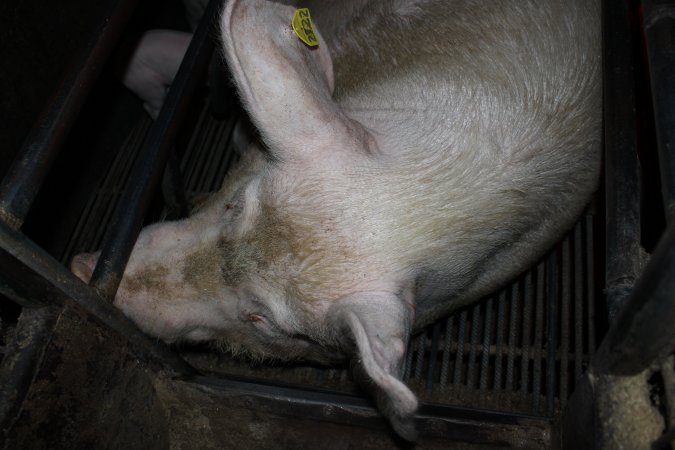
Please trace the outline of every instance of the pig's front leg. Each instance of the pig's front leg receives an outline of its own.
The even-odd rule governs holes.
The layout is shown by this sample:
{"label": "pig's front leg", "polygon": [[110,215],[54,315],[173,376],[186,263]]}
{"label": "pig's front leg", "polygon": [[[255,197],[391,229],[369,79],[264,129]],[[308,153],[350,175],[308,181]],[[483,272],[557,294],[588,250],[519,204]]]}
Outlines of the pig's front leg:
{"label": "pig's front leg", "polygon": [[144,108],[152,118],[156,119],[162,107],[167,91],[177,72],[192,37],[190,33],[168,30],[150,30],[143,34],[136,45],[122,71],[121,79],[122,83],[142,100]]}

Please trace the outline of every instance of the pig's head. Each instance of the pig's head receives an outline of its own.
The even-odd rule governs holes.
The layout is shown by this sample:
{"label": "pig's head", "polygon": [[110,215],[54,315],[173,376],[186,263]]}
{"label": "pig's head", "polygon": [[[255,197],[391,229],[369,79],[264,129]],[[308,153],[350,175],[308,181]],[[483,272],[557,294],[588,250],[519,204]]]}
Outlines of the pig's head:
{"label": "pig's head", "polygon": [[[264,1],[229,1],[222,17],[222,32],[226,57],[243,101],[269,152],[267,156],[252,151],[219,192],[189,219],[150,226],[141,232],[128,264],[114,303],[146,332],[167,341],[212,341],[220,346],[258,358],[307,359],[325,363],[351,357],[375,387],[378,404],[402,437],[414,437],[412,418],[417,405],[416,397],[399,379],[413,317],[412,286],[401,281],[404,270],[383,259],[373,259],[373,246],[386,246],[386,237],[361,202],[364,196],[373,197],[361,170],[375,169],[378,152],[376,141],[359,123],[349,118],[332,99],[334,79],[331,58],[324,42],[310,50],[291,31],[292,8]],[[87,281],[95,263],[97,255],[78,255],[70,266],[76,274]]]}

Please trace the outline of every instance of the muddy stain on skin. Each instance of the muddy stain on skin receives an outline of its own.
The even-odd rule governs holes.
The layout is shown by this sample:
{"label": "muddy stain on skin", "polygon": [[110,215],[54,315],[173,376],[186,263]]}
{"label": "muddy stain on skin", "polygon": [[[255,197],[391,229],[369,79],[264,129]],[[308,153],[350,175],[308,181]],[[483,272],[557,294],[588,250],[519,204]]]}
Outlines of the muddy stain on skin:
{"label": "muddy stain on skin", "polygon": [[169,275],[169,271],[166,267],[159,265],[153,265],[126,279],[126,288],[132,293],[143,291],[152,291],[164,294],[168,293],[167,285],[166,281]]}

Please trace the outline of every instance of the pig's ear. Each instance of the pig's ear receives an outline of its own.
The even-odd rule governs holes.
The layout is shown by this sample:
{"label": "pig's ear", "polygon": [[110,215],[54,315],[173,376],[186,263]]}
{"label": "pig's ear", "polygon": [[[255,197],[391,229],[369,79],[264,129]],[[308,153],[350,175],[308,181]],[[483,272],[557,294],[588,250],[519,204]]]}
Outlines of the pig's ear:
{"label": "pig's ear", "polygon": [[376,389],[375,398],[380,410],[389,420],[397,433],[408,440],[414,440],[417,434],[414,422],[414,414],[417,408],[417,398],[401,380],[403,361],[413,318],[412,308],[396,295],[382,292],[368,292],[352,294],[339,300],[330,307],[329,316],[333,331],[339,334],[338,339],[347,334],[355,345],[357,369],[373,382]]}
{"label": "pig's ear", "polygon": [[332,99],[334,79],[332,62],[327,46],[316,29],[319,46],[310,48],[295,35],[291,27],[294,8],[263,0],[230,0],[222,15],[221,26],[225,55],[245,106],[268,147],[281,159],[293,159],[311,155],[346,145],[351,146],[369,141],[362,126],[347,117]]}

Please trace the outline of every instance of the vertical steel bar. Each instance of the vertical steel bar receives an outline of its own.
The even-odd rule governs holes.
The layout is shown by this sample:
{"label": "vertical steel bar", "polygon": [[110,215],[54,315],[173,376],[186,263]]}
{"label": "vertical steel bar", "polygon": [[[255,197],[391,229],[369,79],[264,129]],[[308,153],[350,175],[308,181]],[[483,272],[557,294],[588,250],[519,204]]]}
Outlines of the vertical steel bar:
{"label": "vertical steel bar", "polygon": [[480,318],[480,304],[476,304],[472,310],[471,323],[471,332],[469,352],[469,358],[467,372],[467,376],[466,391],[469,398],[473,398],[475,395],[474,391],[477,386],[474,382],[476,361],[476,354],[479,340]]}
{"label": "vertical steel bar", "polygon": [[404,368],[403,379],[406,380],[411,376],[412,372],[412,363],[415,344],[415,340],[411,339],[408,346],[405,358]]}
{"label": "vertical steel bar", "polygon": [[518,291],[517,286],[515,283],[511,290],[509,322],[508,349],[508,354],[506,370],[506,380],[505,389],[510,392],[513,392],[514,388],[513,382],[514,382],[515,355],[517,344],[517,335],[516,331],[517,327],[518,309]]}
{"label": "vertical steel bar", "polygon": [[610,321],[614,319],[620,310],[638,275],[640,247],[640,185],[637,146],[635,87],[634,69],[632,60],[633,52],[627,1],[618,1],[604,7],[603,37],[604,91],[603,103],[605,154],[605,175],[606,253],[605,286]]}
{"label": "vertical steel bar", "polygon": [[480,368],[480,377],[479,388],[482,399],[484,399],[487,393],[489,366],[491,341],[492,313],[494,299],[490,297],[485,308],[485,315],[484,320],[482,358]]}
{"label": "vertical steel bar", "polygon": [[596,305],[595,290],[595,262],[594,231],[592,218],[587,217],[585,223],[586,262],[587,272],[586,282],[587,302],[587,322],[588,344],[588,352],[589,356],[595,353],[596,347],[595,324],[595,309]]}
{"label": "vertical steel bar", "polygon": [[422,332],[415,340],[416,342],[417,352],[417,356],[415,366],[414,377],[417,381],[421,378],[424,362],[424,357],[426,346],[426,333]]}
{"label": "vertical steel bar", "polygon": [[501,290],[498,295],[497,329],[496,330],[496,340],[495,357],[494,390],[498,391],[502,390],[503,384],[503,379],[504,349],[504,343],[505,321],[507,299],[505,290]]}
{"label": "vertical steel bar", "polygon": [[675,3],[661,0],[643,0],[644,22],[644,32],[647,48],[656,129],[663,200],[666,218],[669,225],[675,225],[675,45]]}
{"label": "vertical steel bar", "polygon": [[431,393],[434,383],[434,377],[435,369],[437,364],[439,344],[441,327],[441,322],[437,321],[433,326],[432,335],[432,340],[430,352],[428,370],[427,374],[426,387],[427,393]]}
{"label": "vertical steel bar", "polygon": [[560,378],[559,397],[562,402],[566,401],[568,392],[570,328],[570,313],[571,295],[570,291],[571,283],[571,271],[570,266],[571,262],[570,253],[570,247],[572,245],[569,234],[562,243],[561,282],[560,327],[559,360],[560,361],[559,378]]}
{"label": "vertical steel bar", "polygon": [[443,350],[443,355],[441,369],[440,380],[441,388],[445,387],[448,381],[450,355],[451,347],[454,316],[452,316],[447,319],[446,324],[445,338]]}
{"label": "vertical steel bar", "polygon": [[185,190],[185,185],[184,178],[180,170],[178,157],[174,146],[169,152],[162,182],[162,189],[165,201],[168,207],[174,214],[178,218],[184,218],[188,216],[189,210]]}
{"label": "vertical steel bar", "polygon": [[144,215],[153,194],[152,189],[158,182],[179,127],[186,113],[191,96],[201,75],[207,68],[213,44],[209,35],[216,13],[220,6],[218,0],[211,0],[205,12],[204,17],[195,33],[168,94],[161,112],[149,132],[144,150],[136,164],[132,173],[133,184],[126,189],[106,237],[102,251],[90,283],[106,298],[111,300],[115,294],[135,241],[139,233]]}
{"label": "vertical steel bar", "polygon": [[463,367],[464,348],[466,331],[467,314],[467,310],[463,309],[460,314],[457,347],[457,351],[453,376],[453,384],[458,394],[462,391],[461,386],[461,382]]}
{"label": "vertical steel bar", "polygon": [[521,381],[521,400],[525,401],[529,388],[530,359],[531,357],[530,352],[532,347],[531,340],[532,317],[533,289],[532,271],[529,271],[526,275],[524,282],[524,297],[523,316],[522,339]]}
{"label": "vertical steel bar", "polygon": [[545,276],[544,263],[542,262],[537,267],[536,305],[535,306],[536,315],[535,322],[535,335],[534,344],[535,354],[533,360],[534,364],[533,385],[533,412],[538,413],[540,409],[540,402],[543,358],[542,353],[544,317],[543,315],[544,309],[544,294]]}
{"label": "vertical steel bar", "polygon": [[583,359],[583,332],[584,318],[583,301],[584,297],[583,292],[583,280],[584,276],[592,276],[591,267],[584,270],[582,260],[582,224],[586,217],[575,225],[574,232],[574,260],[573,264],[574,268],[573,272],[574,280],[573,294],[574,300],[574,316],[573,320],[574,326],[574,381],[578,380],[582,374],[584,360]]}
{"label": "vertical steel bar", "polygon": [[546,343],[547,353],[547,365],[546,372],[547,376],[546,411],[547,415],[552,415],[554,410],[554,404],[556,388],[556,371],[557,339],[558,312],[557,309],[559,296],[558,277],[558,265],[556,252],[552,252],[547,258],[546,263],[546,273],[547,315],[546,319],[547,333]]}

